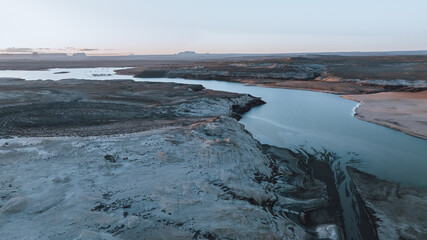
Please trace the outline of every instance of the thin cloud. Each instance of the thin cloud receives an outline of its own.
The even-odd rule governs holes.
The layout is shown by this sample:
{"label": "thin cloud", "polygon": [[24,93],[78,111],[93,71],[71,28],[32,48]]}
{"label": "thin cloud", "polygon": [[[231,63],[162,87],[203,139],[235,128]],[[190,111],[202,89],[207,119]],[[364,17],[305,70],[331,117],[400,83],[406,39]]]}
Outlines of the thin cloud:
{"label": "thin cloud", "polygon": [[31,52],[35,50],[31,48],[21,48],[9,47],[11,48],[1,49],[0,48],[0,52],[12,53],[25,52]]}
{"label": "thin cloud", "polygon": [[123,52],[119,53],[115,51],[117,50],[113,48],[104,49],[90,48],[80,48],[69,46],[70,47],[56,48],[47,48],[37,47],[33,48],[19,47],[11,47],[3,49],[0,49],[0,53],[23,53],[21,54],[36,52],[40,54],[62,53],[66,53],[68,54],[86,52],[92,54],[119,54],[124,55],[128,54]]}

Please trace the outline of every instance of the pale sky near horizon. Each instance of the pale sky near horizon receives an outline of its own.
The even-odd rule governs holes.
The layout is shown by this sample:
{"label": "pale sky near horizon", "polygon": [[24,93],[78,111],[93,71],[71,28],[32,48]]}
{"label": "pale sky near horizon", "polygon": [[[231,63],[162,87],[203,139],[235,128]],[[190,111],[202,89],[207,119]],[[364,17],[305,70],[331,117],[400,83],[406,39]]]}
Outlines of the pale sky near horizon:
{"label": "pale sky near horizon", "polygon": [[[156,54],[175,53],[186,50],[215,53],[277,53],[300,52],[351,51],[427,50],[427,0],[421,0],[284,0],[266,0],[262,1],[242,0],[139,0],[0,0],[0,52],[25,51],[47,51],[40,48],[50,48],[54,51],[75,52],[81,50],[87,53],[115,53]],[[30,48],[20,50],[16,48]]]}

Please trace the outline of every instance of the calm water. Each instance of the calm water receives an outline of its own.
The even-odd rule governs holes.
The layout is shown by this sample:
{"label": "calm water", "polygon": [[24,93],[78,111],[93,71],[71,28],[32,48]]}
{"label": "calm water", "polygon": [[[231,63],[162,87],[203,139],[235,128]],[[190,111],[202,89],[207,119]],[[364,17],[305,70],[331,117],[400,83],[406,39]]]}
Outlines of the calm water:
{"label": "calm water", "polygon": [[[136,79],[129,76],[114,75],[115,68],[81,68],[79,69],[53,69],[46,71],[0,71],[0,77],[13,77],[31,80],[45,79],[58,80],[68,78],[99,80],[106,79],[133,79],[137,81],[174,82],[201,84],[210,89],[250,94],[261,98],[268,103],[254,109],[244,115],[241,121],[245,126],[260,142],[277,146],[294,149],[302,147],[310,151],[312,147],[318,150],[323,148],[338,153],[342,161],[385,179],[403,183],[427,186],[427,179],[425,174],[427,170],[427,141],[406,135],[400,132],[374,124],[361,121],[353,117],[354,111],[358,103],[340,97],[336,95],[307,91],[267,88],[258,87],[226,82],[159,78],[153,79]],[[65,74],[53,74],[62,71],[70,72]]]}
{"label": "calm water", "polygon": [[[353,116],[358,103],[334,95],[316,92],[284,89],[265,88],[225,82],[160,78],[150,79],[139,79],[128,76],[114,75],[114,68],[82,68],[80,69],[53,69],[46,71],[0,71],[0,77],[13,77],[31,80],[57,80],[71,78],[96,80],[119,79],[133,79],[137,81],[171,82],[201,84],[210,89],[250,94],[261,98],[268,103],[255,108],[244,115],[241,121],[250,132],[262,143],[293,149],[303,149],[311,153],[325,150],[336,153],[339,157],[332,166],[334,170],[341,203],[343,208],[344,224],[347,239],[363,239],[357,227],[359,211],[345,167],[349,165],[387,180],[408,184],[427,186],[427,141],[413,137],[391,129],[359,120]],[[53,74],[64,71],[70,72],[65,74]]]}

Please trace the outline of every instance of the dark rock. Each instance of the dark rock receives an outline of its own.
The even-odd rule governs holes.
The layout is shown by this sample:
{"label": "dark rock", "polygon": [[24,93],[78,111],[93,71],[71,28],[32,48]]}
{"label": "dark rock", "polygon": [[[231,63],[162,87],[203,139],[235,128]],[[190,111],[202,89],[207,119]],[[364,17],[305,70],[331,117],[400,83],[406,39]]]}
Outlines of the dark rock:
{"label": "dark rock", "polygon": [[108,154],[104,156],[104,159],[111,162],[115,163],[116,161],[115,157],[111,155]]}
{"label": "dark rock", "polygon": [[139,73],[140,74],[135,75],[135,77],[140,78],[162,78],[166,76],[167,72],[168,71],[160,70],[146,70]]}

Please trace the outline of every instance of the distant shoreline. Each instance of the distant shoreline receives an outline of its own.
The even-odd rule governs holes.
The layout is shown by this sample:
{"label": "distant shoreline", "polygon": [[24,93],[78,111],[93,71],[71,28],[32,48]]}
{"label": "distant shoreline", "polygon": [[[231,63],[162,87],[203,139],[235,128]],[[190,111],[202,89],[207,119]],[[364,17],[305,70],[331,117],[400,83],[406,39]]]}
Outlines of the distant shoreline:
{"label": "distant shoreline", "polygon": [[[38,61],[28,60],[0,60],[0,70],[44,70],[52,68],[75,68],[120,67],[127,68],[116,71],[120,75],[140,76],[142,72],[153,72],[149,76],[161,77],[227,81],[264,87],[294,89],[316,91],[342,95],[353,100],[363,102],[354,115],[359,119],[389,127],[423,139],[427,139],[427,114],[424,110],[425,106],[421,105],[427,98],[427,94],[418,94],[414,92],[427,92],[427,55],[411,56],[330,56],[284,57],[280,55],[268,58],[253,56],[219,59],[213,59],[205,61],[195,60],[190,61],[178,60],[110,60],[101,57],[96,60],[53,61],[43,60]],[[393,104],[400,106],[398,115],[394,110],[380,116],[372,111],[367,111],[366,102],[362,99],[369,99],[369,107],[378,111],[381,107],[388,106],[385,101],[371,99],[370,95],[363,96],[360,94],[376,94],[375,96],[398,96],[393,98]],[[418,108],[408,108],[407,101],[417,102]],[[407,117],[417,112],[417,122],[412,121]],[[415,99],[411,96],[422,96]],[[407,116],[403,119],[400,114]]]}

